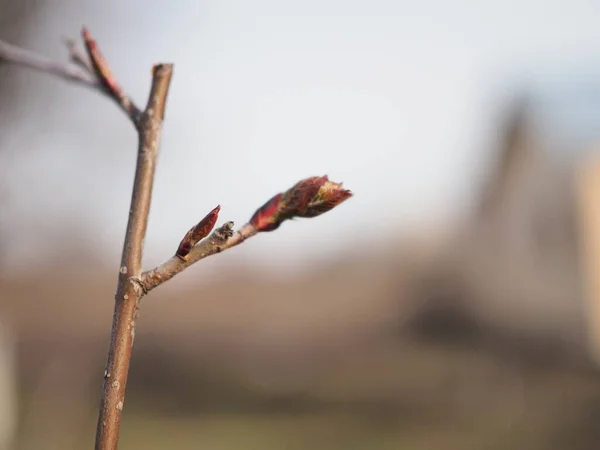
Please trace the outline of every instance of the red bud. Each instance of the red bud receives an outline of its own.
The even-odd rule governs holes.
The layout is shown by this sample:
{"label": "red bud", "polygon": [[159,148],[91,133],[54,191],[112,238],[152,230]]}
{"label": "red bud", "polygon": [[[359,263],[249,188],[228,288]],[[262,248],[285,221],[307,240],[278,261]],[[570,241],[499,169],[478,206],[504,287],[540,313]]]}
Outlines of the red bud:
{"label": "red bud", "polygon": [[197,224],[188,231],[180,243],[176,253],[177,256],[184,258],[198,242],[210,234],[216,223],[220,209],[220,204],[210,212]]}
{"label": "red bud", "polygon": [[254,213],[250,222],[259,232],[272,231],[278,228],[283,221],[297,217],[315,217],[330,210],[352,196],[351,191],[342,188],[342,184],[329,181],[327,175],[320,177],[311,177],[300,181],[284,193],[277,194]]}
{"label": "red bud", "polygon": [[119,93],[121,90],[119,85],[116,80],[108,63],[102,54],[96,42],[88,31],[86,27],[83,27],[81,32],[87,52],[95,72],[104,86],[110,91],[114,93]]}
{"label": "red bud", "polygon": [[334,208],[353,195],[350,190],[343,189],[342,183],[337,183],[327,180],[320,188],[316,195],[309,204],[304,217],[315,217],[324,213]]}
{"label": "red bud", "polygon": [[284,204],[282,209],[280,212],[282,219],[295,217],[296,216],[304,216],[309,204],[316,195],[323,184],[328,180],[327,176],[321,177],[312,177],[302,180],[284,193]]}

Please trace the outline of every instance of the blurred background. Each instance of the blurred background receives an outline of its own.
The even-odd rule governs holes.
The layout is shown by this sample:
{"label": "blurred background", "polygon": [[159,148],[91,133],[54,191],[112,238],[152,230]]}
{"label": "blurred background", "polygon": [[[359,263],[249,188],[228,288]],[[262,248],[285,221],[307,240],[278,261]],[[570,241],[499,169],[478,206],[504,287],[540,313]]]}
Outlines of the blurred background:
{"label": "blurred background", "polygon": [[[215,205],[222,204],[221,219],[243,224],[261,203],[303,177],[326,174],[353,190],[355,197],[319,219],[290,222],[189,269],[145,299],[137,331],[121,438],[121,448],[300,449],[598,449],[600,437],[600,165],[600,4],[587,0],[383,1],[149,1],[0,0],[0,38],[59,60],[67,60],[61,37],[77,37],[82,24],[88,25],[124,88],[142,105],[146,99],[153,62],[175,62],[144,261],[148,269],[172,255],[184,233]],[[0,449],[81,449],[92,445],[135,159],[136,134],[121,112],[99,94],[48,76],[0,62]]]}

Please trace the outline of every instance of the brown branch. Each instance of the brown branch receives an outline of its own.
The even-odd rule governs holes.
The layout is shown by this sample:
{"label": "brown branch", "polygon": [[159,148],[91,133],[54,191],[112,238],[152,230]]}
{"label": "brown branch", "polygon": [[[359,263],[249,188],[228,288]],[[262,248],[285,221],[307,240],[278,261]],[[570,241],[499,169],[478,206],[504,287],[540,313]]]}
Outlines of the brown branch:
{"label": "brown branch", "polygon": [[139,284],[146,293],[172,278],[179,273],[200,260],[237,245],[260,232],[268,232],[277,229],[284,221],[298,217],[312,218],[322,214],[334,208],[352,196],[351,191],[343,188],[342,183],[331,182],[326,175],[319,177],[311,177],[301,180],[285,192],[277,194],[256,210],[249,222],[237,231],[233,232],[233,222],[229,222],[217,229],[208,239],[200,240],[210,232],[216,221],[220,207],[215,208],[185,235],[173,257],[154,269],[144,272],[139,279]]}
{"label": "brown branch", "polygon": [[152,85],[146,109],[142,113],[119,86],[100,50],[85,27],[82,32],[89,62],[77,50],[73,42],[67,42],[71,59],[78,65],[58,63],[29,51],[4,42],[0,40],[0,60],[12,63],[50,74],[91,87],[109,96],[126,112],[138,131],[138,150],[137,163],[128,222],[119,274],[108,357],[104,377],[95,446],[96,450],[115,450],[117,445],[133,342],[135,334],[135,326],[140,300],[144,292],[138,282],[142,269],[143,246],[145,238],[158,150],[167,98],[173,68],[171,64],[154,65]]}
{"label": "brown branch", "polygon": [[137,318],[140,300],[144,292],[137,281],[142,271],[143,246],[145,238],[158,150],[167,96],[171,79],[173,66],[169,64],[161,64],[154,67],[152,86],[147,106],[138,123],[139,144],[137,163],[129,216],[119,276],[108,359],[105,371],[96,438],[96,450],[113,450],[117,448],[121,418],[125,397],[125,393],[135,332],[135,323]]}

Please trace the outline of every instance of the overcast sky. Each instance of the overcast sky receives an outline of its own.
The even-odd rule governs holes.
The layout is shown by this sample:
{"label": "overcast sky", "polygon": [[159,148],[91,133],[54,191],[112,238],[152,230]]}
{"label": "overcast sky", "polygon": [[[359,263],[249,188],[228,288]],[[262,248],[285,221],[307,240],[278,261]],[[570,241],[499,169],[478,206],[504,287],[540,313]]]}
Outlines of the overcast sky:
{"label": "overcast sky", "polygon": [[[221,218],[242,224],[262,202],[305,176],[326,174],[355,191],[355,197],[332,212],[317,219],[287,223],[275,233],[262,235],[235,250],[228,258],[267,262],[285,268],[363,239],[377,240],[400,230],[441,223],[469,206],[477,177],[488,161],[494,123],[513,86],[523,83],[550,87],[600,75],[600,3],[591,0],[353,1],[332,0],[276,1],[106,1],[98,2],[55,2],[41,13],[28,47],[59,59],[65,55],[58,39],[64,34],[76,35],[82,23],[91,29],[121,82],[141,105],[146,99],[152,62],[175,62],[146,249],[149,262],[157,262],[171,254],[187,229],[217,204],[222,204]],[[115,105],[91,91],[29,72],[24,75],[15,121],[5,130],[10,155],[2,160],[10,170],[11,202],[0,219],[17,225],[11,242],[23,262],[30,258],[27,248],[44,248],[48,238],[69,221],[87,228],[90,242],[100,244],[109,258],[118,259],[127,214],[135,156],[135,133]]]}

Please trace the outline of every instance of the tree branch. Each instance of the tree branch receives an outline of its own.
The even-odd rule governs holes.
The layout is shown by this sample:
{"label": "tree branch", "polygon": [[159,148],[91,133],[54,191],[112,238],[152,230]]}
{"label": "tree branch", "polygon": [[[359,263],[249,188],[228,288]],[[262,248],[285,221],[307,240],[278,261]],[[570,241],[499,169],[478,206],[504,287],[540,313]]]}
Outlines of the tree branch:
{"label": "tree branch", "polygon": [[297,183],[285,192],[277,194],[256,211],[249,222],[234,232],[232,222],[227,222],[209,235],[217,220],[220,206],[215,208],[186,233],[173,257],[154,269],[142,273],[142,261],[158,151],[173,68],[173,64],[158,64],[153,67],[151,88],[146,107],[142,113],[117,82],[109,66],[89,32],[84,27],[82,33],[86,54],[80,53],[73,41],[66,41],[72,64],[61,64],[0,40],[0,59],[82,84],[97,90],[113,99],[128,116],[138,132],[138,153],[131,202],[118,279],[109,350],[104,376],[95,443],[95,450],[116,450],[118,440],[136,324],[141,298],[148,292],[200,260],[240,244],[257,233],[273,231],[285,221],[297,217],[315,217],[333,208],[353,195],[339,183],[331,182],[327,176],[306,178]]}
{"label": "tree branch", "polygon": [[102,55],[95,41],[87,30],[83,28],[82,35],[89,60],[78,51],[73,41],[66,42],[72,60],[76,65],[58,63],[29,51],[0,41],[0,59],[77,82],[97,90],[113,99],[126,113],[138,131],[138,155],[129,216],[119,274],[110,344],[102,391],[95,448],[99,450],[116,450],[124,400],[139,303],[143,291],[136,281],[142,270],[143,247],[145,238],[158,150],[173,66],[169,64],[154,65],[152,85],[146,109],[143,114],[118,84],[107,62]]}
{"label": "tree branch", "polygon": [[0,61],[2,60],[41,72],[49,74],[96,89],[101,87],[96,77],[91,73],[79,67],[68,64],[56,62],[48,58],[44,57],[25,49],[10,44],[0,40]]}

